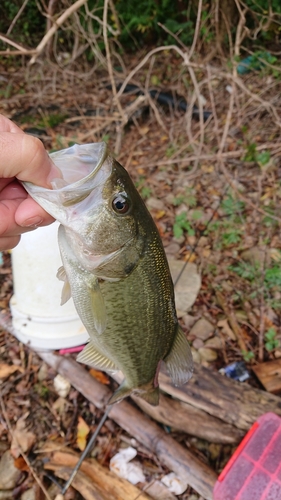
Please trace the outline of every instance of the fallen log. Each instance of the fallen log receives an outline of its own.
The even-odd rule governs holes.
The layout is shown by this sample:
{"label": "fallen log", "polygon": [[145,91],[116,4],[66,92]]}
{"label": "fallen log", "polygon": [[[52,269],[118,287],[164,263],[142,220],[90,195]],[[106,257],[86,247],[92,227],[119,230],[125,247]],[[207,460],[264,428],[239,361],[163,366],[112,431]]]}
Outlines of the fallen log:
{"label": "fallen log", "polygon": [[191,405],[177,400],[166,397],[160,393],[160,402],[159,406],[152,406],[140,398],[134,397],[132,398],[143,411],[155,420],[174,429],[185,432],[190,435],[195,436],[213,443],[232,444],[239,442],[243,438],[244,432],[236,428],[232,425],[228,424],[217,418],[210,415],[203,411],[198,409]]}
{"label": "fallen log", "polygon": [[[111,496],[107,496],[97,489],[90,478],[85,474],[79,470],[72,482],[72,487],[78,491],[81,495],[84,500],[116,500]],[[56,476],[66,481],[72,473],[72,467],[62,467],[57,465],[51,466],[51,465],[45,468],[53,471]]]}
{"label": "fallen log", "polygon": [[160,388],[167,393],[178,399],[206,412],[211,415],[216,417],[243,430],[248,430],[258,417],[267,412],[274,412],[281,417],[281,398],[277,396],[252,387],[245,383],[239,383],[222,375],[214,370],[195,364],[193,376],[188,383],[180,387],[173,385],[167,372],[161,370],[159,377]]}
{"label": "fallen log", "polygon": [[[139,500],[151,500],[150,496],[144,492],[140,491],[137,487],[128,482],[127,480],[120,478],[115,474],[106,468],[102,466],[94,459],[86,459],[82,464],[78,473],[82,472],[87,478],[91,480],[91,483],[96,490],[108,500],[131,500],[135,498]],[[70,470],[68,477],[62,477],[67,480],[68,478],[79,459],[79,456],[70,451],[56,451],[51,452],[50,461],[44,464],[45,469],[54,471],[61,478],[60,472],[64,473],[66,468]]]}
{"label": "fallen log", "polygon": [[[121,403],[113,405],[110,414],[110,418],[133,436],[153,453],[158,457],[159,461],[169,469],[173,471],[184,481],[197,491],[205,500],[212,500],[212,492],[217,477],[214,471],[176,441],[148,417],[139,411],[126,401],[122,401]],[[41,352],[36,351],[41,358],[59,373],[70,381],[71,384],[98,408],[104,408],[111,395],[111,391],[92,377],[83,366],[69,358],[59,356],[47,351]]]}
{"label": "fallen log", "polygon": [[[244,437],[244,432],[229,424],[187,403],[170,398],[161,393],[158,406],[152,406],[140,398],[131,396],[134,401],[144,412],[157,421],[172,428],[214,443],[231,444],[239,442]],[[123,379],[121,372],[112,375],[116,382],[121,383]]]}

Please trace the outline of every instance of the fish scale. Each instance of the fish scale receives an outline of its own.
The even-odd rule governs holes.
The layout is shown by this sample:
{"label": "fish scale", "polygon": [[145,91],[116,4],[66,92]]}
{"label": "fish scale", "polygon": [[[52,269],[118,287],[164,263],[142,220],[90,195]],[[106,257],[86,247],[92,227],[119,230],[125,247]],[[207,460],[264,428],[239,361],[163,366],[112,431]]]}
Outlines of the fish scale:
{"label": "fish scale", "polygon": [[[121,370],[125,377],[123,383],[112,396],[110,404],[121,400],[132,393],[157,406],[159,399],[158,374],[161,361],[165,362],[174,383],[181,384],[187,381],[192,373],[192,358],[189,345],[176,317],[173,285],[163,245],[155,224],[145,205],[126,171],[108,152],[104,143],[97,143],[69,148],[51,155],[52,159],[61,170],[63,178],[53,183],[53,190],[23,183],[29,193],[48,213],[61,222],[58,239],[63,264],[58,273],[58,278],[64,281],[62,293],[62,303],[66,302],[71,294],[79,315],[89,334],[89,342],[76,360],[109,372]],[[71,174],[67,169],[71,163]]]}

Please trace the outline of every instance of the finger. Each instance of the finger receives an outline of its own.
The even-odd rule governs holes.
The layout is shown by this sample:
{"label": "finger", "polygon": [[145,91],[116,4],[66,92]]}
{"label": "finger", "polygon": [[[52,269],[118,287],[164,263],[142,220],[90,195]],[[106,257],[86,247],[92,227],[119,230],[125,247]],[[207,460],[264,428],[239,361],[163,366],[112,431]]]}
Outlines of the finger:
{"label": "finger", "polygon": [[13,199],[0,201],[0,233],[1,237],[17,236],[25,232],[29,231],[38,227],[48,225],[55,220],[41,208],[35,201],[28,197],[25,199]]}
{"label": "finger", "polygon": [[22,181],[28,181],[40,186],[50,188],[50,182],[55,178],[61,177],[60,171],[53,163],[47,153],[41,141],[37,138],[20,132],[18,133],[0,132],[0,144],[1,166],[1,177],[7,178],[16,177]]}
{"label": "finger", "polygon": [[10,120],[4,116],[0,114],[0,131],[3,132],[20,133],[24,134],[24,132],[15,124]]}
{"label": "finger", "polygon": [[18,236],[6,237],[1,237],[0,240],[0,251],[10,250],[11,249],[15,247],[19,242],[21,237],[19,234]]}
{"label": "finger", "polygon": [[15,221],[17,225],[23,228],[35,228],[35,227],[48,225],[55,220],[29,196],[24,200],[23,200],[18,208],[15,213]]}
{"label": "finger", "polygon": [[26,191],[22,185],[15,178],[3,179],[0,178],[0,200],[2,201],[14,199],[23,199],[27,198],[28,195]]}

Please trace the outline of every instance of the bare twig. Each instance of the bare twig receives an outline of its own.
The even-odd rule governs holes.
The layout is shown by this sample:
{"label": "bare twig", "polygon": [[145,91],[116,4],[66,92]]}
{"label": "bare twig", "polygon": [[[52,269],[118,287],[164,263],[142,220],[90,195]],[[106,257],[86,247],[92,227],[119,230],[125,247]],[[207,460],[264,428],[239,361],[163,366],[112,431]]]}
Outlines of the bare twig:
{"label": "bare twig", "polygon": [[196,22],[195,30],[193,40],[192,45],[189,51],[189,58],[191,59],[195,49],[197,43],[199,32],[201,19],[202,9],[202,0],[199,0],[198,2],[198,6]]}
{"label": "bare twig", "polygon": [[41,54],[45,47],[56,32],[59,28],[66,20],[69,16],[79,9],[82,5],[86,3],[88,0],[78,0],[68,8],[63,13],[55,22],[48,32],[47,32],[38,45],[35,50],[35,54],[31,59],[29,63],[30,65],[34,64],[39,55]]}
{"label": "bare twig", "polygon": [[[35,52],[35,50],[23,47],[22,45],[16,42],[15,42],[5,35],[1,34],[0,35],[0,40],[1,40],[5,43],[14,47],[17,49],[17,54],[28,55],[34,54]],[[2,51],[2,53],[4,52],[8,54],[8,55],[12,55],[16,52]]]}
{"label": "bare twig", "polygon": [[23,4],[22,5],[18,11],[12,22],[9,27],[6,33],[6,35],[9,35],[13,29],[17,21],[24,10],[28,2],[28,0],[24,0]]}
{"label": "bare twig", "polygon": [[114,78],[110,51],[107,33],[107,24],[108,6],[109,0],[104,0],[103,21],[103,35],[105,46],[106,52],[107,66],[111,84],[114,100],[117,106],[120,115],[121,121],[120,125],[117,131],[117,138],[115,148],[115,153],[118,154],[120,150],[121,144],[121,139],[124,126],[127,123],[128,119],[125,114],[121,105],[117,92]]}

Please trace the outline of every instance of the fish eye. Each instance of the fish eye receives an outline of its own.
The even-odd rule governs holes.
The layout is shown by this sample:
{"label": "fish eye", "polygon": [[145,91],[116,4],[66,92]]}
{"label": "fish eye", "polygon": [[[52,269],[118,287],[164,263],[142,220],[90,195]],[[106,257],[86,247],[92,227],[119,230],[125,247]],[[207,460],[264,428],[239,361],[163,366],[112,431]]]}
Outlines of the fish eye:
{"label": "fish eye", "polygon": [[130,207],[130,204],[128,198],[127,198],[122,194],[120,193],[113,198],[112,202],[112,206],[114,210],[117,214],[125,214],[129,211]]}

